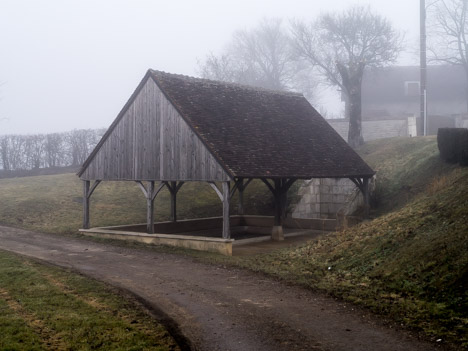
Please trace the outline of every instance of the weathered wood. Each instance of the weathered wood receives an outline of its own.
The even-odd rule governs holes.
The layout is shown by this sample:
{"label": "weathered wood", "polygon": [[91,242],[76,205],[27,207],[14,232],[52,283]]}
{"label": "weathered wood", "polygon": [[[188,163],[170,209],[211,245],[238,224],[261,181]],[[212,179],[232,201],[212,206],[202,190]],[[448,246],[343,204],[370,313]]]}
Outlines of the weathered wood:
{"label": "weathered wood", "polygon": [[261,180],[268,188],[274,195],[275,191],[274,185],[271,185],[268,180],[269,179],[261,178]]}
{"label": "weathered wood", "polygon": [[163,188],[165,184],[161,183],[157,189],[155,189],[155,181],[148,181],[148,188],[140,181],[136,181],[145,196],[147,204],[147,233],[152,234],[154,233],[154,200],[159,191]]}
{"label": "weathered wood", "polygon": [[90,186],[90,181],[88,180],[84,180],[83,183],[83,229],[88,229],[90,228],[89,207],[89,195],[88,197]]}
{"label": "weathered wood", "polygon": [[88,198],[90,198],[94,191],[101,182],[101,180],[96,180],[90,188],[88,194]]}
{"label": "weathered wood", "polygon": [[185,182],[181,182],[177,183],[176,181],[171,181],[173,182],[166,182],[166,184],[170,192],[171,196],[171,220],[174,222],[178,221],[177,220],[177,213],[176,208],[177,194],[179,190]]}
{"label": "weathered wood", "polygon": [[152,234],[154,233],[154,200],[152,196],[152,195],[154,191],[155,183],[154,181],[150,181],[148,185],[147,194],[147,233]]}
{"label": "weathered wood", "polygon": [[267,179],[263,178],[261,180],[265,183],[274,196],[275,212],[274,222],[276,226],[282,226],[282,221],[286,214],[287,197],[287,193],[289,189],[294,183],[298,178],[278,178],[272,179],[273,185]]}
{"label": "weathered wood", "polygon": [[225,240],[230,238],[230,182],[223,182],[222,184],[223,196],[222,200],[223,204],[223,229],[222,236]]}
{"label": "weathered wood", "polygon": [[154,190],[152,196],[152,200],[156,200],[155,199],[158,194],[167,184],[164,182],[160,182],[159,187]]}
{"label": "weathered wood", "polygon": [[147,197],[148,199],[148,192],[146,188],[142,182],[140,181],[136,181],[136,182],[142,191],[146,199]]}
{"label": "weathered wood", "polygon": [[83,187],[83,229],[89,229],[90,225],[90,198],[94,191],[101,182],[101,180],[98,180],[94,181],[92,185],[90,185],[90,181],[86,180],[84,180]]}
{"label": "weathered wood", "polygon": [[282,205],[282,192],[281,194],[282,179],[275,179],[274,182],[274,202],[275,206],[274,225],[277,226],[282,226],[282,212],[283,214]]}
{"label": "weathered wood", "polygon": [[218,181],[226,181],[230,179],[228,175],[213,155],[171,104],[151,78],[144,85],[136,97],[126,110],[81,176],[82,179],[122,180],[150,180],[173,181],[177,180]]}
{"label": "weathered wood", "polygon": [[244,215],[244,181],[245,180],[241,179],[238,181],[240,182],[238,186],[238,214],[240,215]]}
{"label": "weathered wood", "polygon": [[363,196],[364,202],[364,217],[367,218],[369,217],[370,205],[370,198],[369,183],[370,179],[369,177],[361,178],[356,178],[353,177],[349,178],[358,188],[361,192]]}
{"label": "weathered wood", "polygon": [[206,182],[214,189],[221,201],[223,201],[224,197],[224,196],[221,190],[217,187],[216,183],[212,182]]}

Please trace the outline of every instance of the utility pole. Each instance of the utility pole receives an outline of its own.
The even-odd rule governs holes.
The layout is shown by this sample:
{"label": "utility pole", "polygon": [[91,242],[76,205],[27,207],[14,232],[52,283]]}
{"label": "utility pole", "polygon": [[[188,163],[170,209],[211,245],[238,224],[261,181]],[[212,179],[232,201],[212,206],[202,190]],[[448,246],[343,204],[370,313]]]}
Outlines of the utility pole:
{"label": "utility pole", "polygon": [[421,119],[420,135],[427,135],[427,92],[426,88],[427,78],[427,71],[426,48],[426,9],[425,0],[420,0],[420,121]]}

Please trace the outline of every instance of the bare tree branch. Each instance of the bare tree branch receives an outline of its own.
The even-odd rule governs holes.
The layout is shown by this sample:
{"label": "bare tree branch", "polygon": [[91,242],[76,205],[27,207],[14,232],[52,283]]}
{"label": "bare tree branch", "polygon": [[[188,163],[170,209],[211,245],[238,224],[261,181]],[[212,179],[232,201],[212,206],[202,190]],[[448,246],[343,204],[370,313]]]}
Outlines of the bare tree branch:
{"label": "bare tree branch", "polygon": [[315,21],[308,24],[297,20],[291,23],[292,30],[293,44],[297,57],[307,62],[313,67],[333,86],[338,86],[346,98],[346,110],[350,120],[350,127],[348,137],[349,144],[354,147],[362,143],[361,120],[361,86],[364,69],[368,67],[380,67],[390,63],[395,62],[402,48],[403,36],[394,30],[391,24],[384,18],[371,12],[370,7],[354,6],[341,13],[331,13],[322,15]]}

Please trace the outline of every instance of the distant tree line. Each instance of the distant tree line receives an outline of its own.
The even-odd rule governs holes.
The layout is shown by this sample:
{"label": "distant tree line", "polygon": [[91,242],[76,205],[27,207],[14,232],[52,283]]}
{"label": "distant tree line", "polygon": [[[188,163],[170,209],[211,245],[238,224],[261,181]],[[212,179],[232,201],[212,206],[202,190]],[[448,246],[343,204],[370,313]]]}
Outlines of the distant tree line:
{"label": "distant tree line", "polygon": [[47,168],[71,166],[79,166],[85,161],[89,154],[99,141],[105,132],[105,129],[80,129],[67,132],[46,134],[20,135],[0,135],[0,169],[7,171],[29,170],[43,168]]}

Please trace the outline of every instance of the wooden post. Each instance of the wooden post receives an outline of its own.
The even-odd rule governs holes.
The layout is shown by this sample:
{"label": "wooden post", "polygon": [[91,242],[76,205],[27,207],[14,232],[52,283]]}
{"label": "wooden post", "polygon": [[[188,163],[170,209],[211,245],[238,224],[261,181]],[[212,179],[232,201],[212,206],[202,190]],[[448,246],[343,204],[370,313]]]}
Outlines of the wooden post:
{"label": "wooden post", "polygon": [[169,186],[171,197],[171,220],[174,222],[178,221],[177,220],[176,206],[177,188],[177,183],[176,181],[172,181],[171,184],[170,188]]}
{"label": "wooden post", "polygon": [[281,183],[282,183],[280,179],[276,179],[274,180],[275,188],[274,198],[275,206],[275,212],[274,225],[277,226],[281,226],[282,224],[282,190]]}
{"label": "wooden post", "polygon": [[223,207],[223,228],[222,237],[225,239],[230,239],[230,213],[229,215],[230,209],[230,183],[231,182],[227,181],[222,183]]}
{"label": "wooden post", "polygon": [[153,197],[155,181],[150,181],[148,185],[148,188],[146,192],[147,202],[147,233],[152,234],[154,233],[154,199]]}
{"label": "wooden post", "polygon": [[271,236],[272,240],[277,241],[284,241],[284,236],[282,224],[283,208],[282,204],[283,196],[283,179],[274,179],[274,192],[275,208],[274,225],[272,229],[272,233]]}
{"label": "wooden post", "polygon": [[244,185],[244,181],[242,178],[239,182],[238,189],[238,202],[239,200],[238,209],[238,215],[244,215],[244,203],[243,199]]}
{"label": "wooden post", "polygon": [[90,181],[88,180],[84,180],[83,183],[83,229],[89,229],[90,227],[89,206],[89,197]]}

